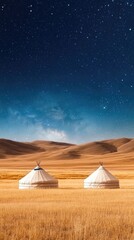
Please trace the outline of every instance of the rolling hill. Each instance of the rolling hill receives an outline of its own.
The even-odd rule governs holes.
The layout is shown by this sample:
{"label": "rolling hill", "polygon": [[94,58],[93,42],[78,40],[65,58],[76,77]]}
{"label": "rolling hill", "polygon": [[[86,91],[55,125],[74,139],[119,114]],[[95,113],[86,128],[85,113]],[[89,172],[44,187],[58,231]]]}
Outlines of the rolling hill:
{"label": "rolling hill", "polygon": [[18,142],[10,140],[4,139],[0,139],[0,158],[7,158],[12,156],[21,155],[26,155],[40,153],[55,155],[56,159],[58,158],[61,159],[70,159],[79,158],[83,155],[101,155],[113,153],[129,153],[134,152],[134,139],[126,138],[121,138],[119,139],[115,139],[103,141],[90,142],[88,143],[77,145],[67,143],[50,141],[45,141],[23,142]]}
{"label": "rolling hill", "polygon": [[62,149],[64,149],[70,146],[72,146],[72,144],[56,142],[48,141],[43,141],[25,142],[19,142],[6,139],[0,139],[0,158],[7,158],[16,155],[24,155],[37,153],[42,152],[48,152],[56,151]]}
{"label": "rolling hill", "polygon": [[104,162],[104,164],[111,166],[112,169],[133,169],[134,163],[134,139],[126,138],[121,138],[119,139],[113,139],[86,143],[77,145],[60,142],[46,141],[22,142],[18,142],[4,139],[0,139],[0,167],[4,169],[29,168],[34,167],[36,163],[34,162],[39,161],[50,169],[54,169],[54,171],[69,171],[75,169],[82,171],[82,169],[87,169],[98,166],[98,162]]}

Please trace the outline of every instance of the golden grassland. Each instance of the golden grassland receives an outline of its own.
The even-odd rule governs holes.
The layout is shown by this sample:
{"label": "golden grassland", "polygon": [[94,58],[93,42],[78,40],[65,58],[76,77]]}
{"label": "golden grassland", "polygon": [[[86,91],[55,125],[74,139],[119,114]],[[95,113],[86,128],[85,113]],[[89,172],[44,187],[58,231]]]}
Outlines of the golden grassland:
{"label": "golden grassland", "polygon": [[[79,179],[78,177],[83,178],[86,176],[85,171],[82,171],[79,176],[77,171],[68,173],[64,170],[58,176],[58,172],[53,170],[52,173],[59,178],[59,189],[29,190],[18,190],[18,179],[23,176],[24,176],[27,170],[19,171],[21,170],[1,170],[0,193],[0,240],[82,240],[134,240],[134,172],[132,171],[125,172],[121,171],[113,172],[118,176],[120,176],[120,181],[121,189],[111,190],[95,190],[83,189],[83,179]],[[72,179],[68,178],[72,175]],[[64,179],[65,176],[68,179]]]}
{"label": "golden grassland", "polygon": [[134,222],[134,189],[108,190],[96,190],[72,189],[54,189],[26,191],[17,190],[12,188],[7,190],[3,189],[0,191],[1,197],[0,203],[1,220],[0,239],[3,240],[7,239],[16,240],[23,239],[35,240],[39,239],[44,240],[59,240],[64,239],[77,240],[81,239],[85,240],[89,239],[94,240],[102,239],[106,240],[110,239],[114,240],[118,239],[123,240],[134,240],[134,228],[133,230]]}

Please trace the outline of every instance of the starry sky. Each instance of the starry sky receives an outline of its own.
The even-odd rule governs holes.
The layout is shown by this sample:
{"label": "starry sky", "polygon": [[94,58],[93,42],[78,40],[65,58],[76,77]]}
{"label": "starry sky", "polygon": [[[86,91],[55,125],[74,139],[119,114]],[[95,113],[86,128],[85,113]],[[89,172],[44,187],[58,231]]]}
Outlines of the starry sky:
{"label": "starry sky", "polygon": [[79,0],[75,1],[55,0],[26,0],[12,1],[1,0],[0,3],[0,138],[7,138],[20,141],[31,141],[37,139],[72,142],[77,143],[111,138],[128,137],[134,137],[134,2],[122,0]]}

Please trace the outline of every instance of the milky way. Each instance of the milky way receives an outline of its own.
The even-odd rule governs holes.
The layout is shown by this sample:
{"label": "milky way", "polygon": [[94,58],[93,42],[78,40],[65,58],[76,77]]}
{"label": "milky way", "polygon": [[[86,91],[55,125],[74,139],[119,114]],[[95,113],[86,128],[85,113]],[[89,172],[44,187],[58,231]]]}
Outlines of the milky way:
{"label": "milky way", "polygon": [[59,141],[82,142],[108,138],[123,137],[134,137],[134,40],[134,5],[133,1],[109,0],[99,1],[95,0],[87,1],[63,1],[65,0],[53,1],[6,1],[2,0],[0,4],[0,127],[0,138],[10,138],[16,140],[30,141],[36,139],[46,139]]}

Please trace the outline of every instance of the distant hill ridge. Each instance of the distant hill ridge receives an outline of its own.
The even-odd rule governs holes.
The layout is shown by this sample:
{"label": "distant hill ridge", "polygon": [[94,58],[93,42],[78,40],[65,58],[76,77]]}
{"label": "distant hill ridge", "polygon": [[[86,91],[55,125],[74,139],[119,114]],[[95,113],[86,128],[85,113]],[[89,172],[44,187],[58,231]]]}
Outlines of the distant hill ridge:
{"label": "distant hill ridge", "polygon": [[63,159],[61,158],[67,159],[80,158],[81,155],[100,155],[112,153],[129,153],[134,152],[134,139],[132,138],[120,138],[118,139],[114,139],[99,141],[91,142],[83,144],[77,145],[67,143],[50,141],[43,141],[24,142],[20,142],[4,139],[0,139],[0,158],[7,158],[14,155],[24,155],[38,153],[42,153],[42,152],[54,154],[55,159]]}

